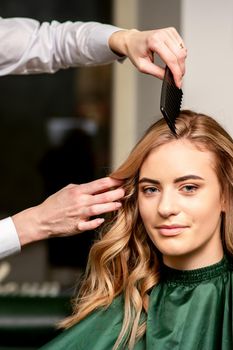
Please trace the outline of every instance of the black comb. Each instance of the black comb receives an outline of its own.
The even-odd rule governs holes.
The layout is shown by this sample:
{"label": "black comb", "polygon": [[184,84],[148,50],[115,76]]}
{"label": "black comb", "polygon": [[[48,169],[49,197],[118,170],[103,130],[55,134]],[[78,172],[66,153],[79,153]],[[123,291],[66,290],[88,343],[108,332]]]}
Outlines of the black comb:
{"label": "black comb", "polygon": [[163,81],[161,93],[160,108],[161,111],[171,131],[175,134],[176,134],[176,130],[175,123],[176,119],[179,115],[181,106],[183,93],[181,89],[178,88],[175,84],[174,79],[172,73],[168,67],[169,66],[166,66],[164,79]]}

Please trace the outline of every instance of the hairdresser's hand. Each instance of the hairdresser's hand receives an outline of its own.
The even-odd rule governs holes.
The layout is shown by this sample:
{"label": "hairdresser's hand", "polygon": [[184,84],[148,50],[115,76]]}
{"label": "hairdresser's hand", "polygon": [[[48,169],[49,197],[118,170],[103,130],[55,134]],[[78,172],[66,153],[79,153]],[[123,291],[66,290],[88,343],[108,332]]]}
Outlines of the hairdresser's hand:
{"label": "hairdresser's hand", "polygon": [[134,29],[130,30],[121,30],[112,34],[109,40],[110,48],[117,53],[128,56],[131,61],[141,72],[149,74],[162,79],[164,75],[164,69],[154,62],[154,54],[157,54],[171,70],[172,72],[177,86],[181,88],[182,78],[185,72],[185,61],[187,54],[187,50],[183,41],[176,29],[171,27],[162,29],[145,31],[139,31]]}
{"label": "hairdresser's hand", "polygon": [[[21,245],[35,241],[57,236],[67,236],[76,234],[88,230],[95,229],[103,223],[104,219],[99,217],[101,214],[120,209],[121,203],[117,201],[124,196],[124,190],[120,188],[121,182],[110,178],[103,178],[86,184],[76,185],[71,184],[49,197],[41,204],[23,211],[13,216],[12,218],[19,236]],[[92,215],[96,218],[91,219]]]}

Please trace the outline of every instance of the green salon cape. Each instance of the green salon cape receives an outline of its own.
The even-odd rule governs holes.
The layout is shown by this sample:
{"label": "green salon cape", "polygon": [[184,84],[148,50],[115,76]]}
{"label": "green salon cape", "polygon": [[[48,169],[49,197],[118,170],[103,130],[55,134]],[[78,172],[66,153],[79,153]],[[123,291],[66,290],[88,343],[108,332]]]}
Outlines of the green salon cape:
{"label": "green salon cape", "polygon": [[[225,257],[219,263],[203,268],[190,271],[181,271],[165,267],[161,270],[162,279],[159,285],[153,288],[150,295],[150,301],[147,320],[147,328],[146,335],[135,345],[134,350],[140,350],[144,349],[151,350],[233,350],[233,266]],[[117,338],[121,328],[123,316],[123,297],[119,296],[114,301],[107,310],[99,309],[71,328],[65,331],[51,342],[44,346],[42,350],[111,350]],[[127,349],[122,345],[119,349]]]}

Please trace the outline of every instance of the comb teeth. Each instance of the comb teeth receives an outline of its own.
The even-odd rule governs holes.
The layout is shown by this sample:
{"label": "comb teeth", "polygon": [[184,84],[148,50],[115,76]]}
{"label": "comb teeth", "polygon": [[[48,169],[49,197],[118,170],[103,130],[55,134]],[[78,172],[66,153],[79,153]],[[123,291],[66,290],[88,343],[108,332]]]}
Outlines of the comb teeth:
{"label": "comb teeth", "polygon": [[169,127],[174,134],[176,134],[176,130],[175,123],[176,119],[179,115],[182,102],[182,98],[183,94],[182,90],[178,88],[175,84],[173,76],[169,68],[167,67],[166,66],[165,73],[165,74],[162,86],[160,105],[160,109]]}

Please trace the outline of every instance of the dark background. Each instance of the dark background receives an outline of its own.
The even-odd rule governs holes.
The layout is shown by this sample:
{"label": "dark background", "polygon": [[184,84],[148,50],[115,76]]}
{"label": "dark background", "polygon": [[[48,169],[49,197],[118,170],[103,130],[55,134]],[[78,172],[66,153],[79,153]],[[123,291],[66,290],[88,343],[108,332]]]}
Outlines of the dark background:
{"label": "dark background", "polygon": [[[111,118],[111,65],[97,68],[81,68],[64,70],[53,74],[47,74],[23,76],[6,76],[0,78],[0,200],[0,219],[32,206],[37,205],[49,195],[69,183],[83,183],[107,174],[109,170],[109,134]],[[60,279],[62,284],[62,277],[48,273],[52,268],[60,267],[83,269],[86,263],[86,256],[95,233],[89,232],[78,236],[64,239],[54,239],[42,244],[37,243],[29,247],[23,248],[22,253],[15,257],[6,259],[11,263],[11,273],[8,279],[19,281],[26,279]],[[79,1],[43,0],[39,2],[11,0],[1,0],[1,17],[28,17],[43,21],[57,20],[63,22],[68,20],[77,21],[97,21],[105,23],[111,23],[111,1],[105,0],[99,1],[93,0]],[[91,121],[95,128],[94,132],[88,133],[81,128],[65,131],[61,142],[55,145],[51,141],[48,134],[48,124],[53,120],[76,120]],[[29,273],[29,269],[34,272],[33,276]],[[34,264],[29,257],[33,255]],[[101,79],[103,86],[98,83]],[[27,265],[28,271],[24,272]]]}
{"label": "dark background", "polygon": [[[111,65],[94,68],[77,68],[60,71],[54,74],[47,74],[24,76],[10,76],[0,77],[0,219],[24,209],[41,203],[47,196],[69,183],[82,183],[104,175],[109,172],[109,146],[111,115]],[[96,232],[86,232],[71,238],[60,238],[37,242],[23,248],[21,253],[0,261],[1,274],[6,276],[0,280],[0,350],[29,350],[36,349],[57,335],[56,323],[70,313],[70,298],[78,287],[79,279],[84,270],[89,249]],[[95,21],[111,23],[111,1],[45,0],[38,1],[24,0],[1,0],[0,11],[2,17],[28,17],[43,21],[57,20],[63,22],[69,20],[78,21]],[[51,124],[59,125],[59,121],[62,125],[60,138],[48,132]]]}

